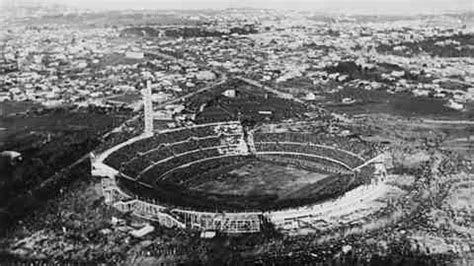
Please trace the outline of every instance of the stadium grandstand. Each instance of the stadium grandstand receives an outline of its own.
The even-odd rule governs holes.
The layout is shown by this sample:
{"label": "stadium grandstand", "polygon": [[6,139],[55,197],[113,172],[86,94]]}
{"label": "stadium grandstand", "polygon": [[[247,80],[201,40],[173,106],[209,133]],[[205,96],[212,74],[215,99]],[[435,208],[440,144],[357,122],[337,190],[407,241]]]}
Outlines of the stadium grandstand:
{"label": "stadium grandstand", "polygon": [[[158,222],[163,226],[216,231],[227,233],[247,233],[260,232],[265,225],[272,224],[278,228],[295,228],[303,219],[305,223],[325,219],[324,215],[331,212],[332,207],[344,206],[349,200],[364,200],[369,192],[378,190],[379,182],[385,174],[383,154],[370,143],[358,138],[328,132],[325,123],[318,125],[295,121],[266,126],[264,121],[259,125],[250,126],[240,120],[188,125],[164,130],[153,129],[153,120],[145,118],[145,129],[143,134],[127,140],[91,157],[92,175],[102,177],[102,188],[106,202],[121,211]],[[145,116],[152,116],[152,107],[145,102]],[[268,167],[261,171],[258,167]]]}
{"label": "stadium grandstand", "polygon": [[[97,175],[108,176],[107,180],[104,184],[104,193],[108,202],[120,210],[157,221],[165,226],[220,231],[229,233],[258,232],[271,213],[318,204],[333,198],[344,197],[344,193],[361,186],[370,185],[375,177],[372,163],[365,164],[374,152],[369,145],[360,140],[331,136],[325,133],[297,132],[270,132],[245,130],[238,120],[226,122],[195,125],[155,132],[151,135],[143,135],[118,145],[93,160],[93,172]],[[270,197],[250,197],[221,195],[186,189],[206,180],[213,180],[222,173],[254,160],[292,167],[325,174],[326,178],[302,188],[287,200],[275,200]],[[101,167],[111,171],[100,171]],[[299,198],[297,194],[307,196]]]}

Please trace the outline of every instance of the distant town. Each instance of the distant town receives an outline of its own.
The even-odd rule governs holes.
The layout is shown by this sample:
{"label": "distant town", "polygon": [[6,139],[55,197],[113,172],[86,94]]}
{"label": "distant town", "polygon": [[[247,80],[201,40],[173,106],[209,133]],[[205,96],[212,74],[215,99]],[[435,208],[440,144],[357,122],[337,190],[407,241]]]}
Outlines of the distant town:
{"label": "distant town", "polygon": [[[2,89],[0,96],[1,101],[30,101],[52,106],[71,104],[79,106],[117,104],[112,96],[136,93],[136,84],[140,82],[140,71],[149,71],[157,81],[153,84],[154,102],[161,102],[196,90],[223,74],[246,77],[276,87],[308,102],[337,93],[347,88],[383,91],[394,94],[407,92],[415,97],[443,99],[446,107],[461,111],[470,111],[474,93],[472,74],[474,70],[472,38],[472,28],[456,16],[448,15],[442,17],[410,18],[387,22],[376,18],[340,17],[332,18],[297,12],[227,10],[216,15],[202,14],[179,14],[180,19],[186,22],[186,26],[147,23],[147,16],[152,17],[152,13],[144,14],[143,25],[87,25],[88,16],[94,19],[95,14],[74,15],[70,14],[60,18],[65,24],[48,24],[13,27],[4,33],[2,55]],[[77,20],[83,16],[85,20],[79,29],[68,22],[68,17]],[[355,97],[345,97],[335,102],[344,103],[359,100]],[[135,17],[140,15],[131,13],[123,16]],[[365,19],[370,20],[363,24],[358,22]]]}

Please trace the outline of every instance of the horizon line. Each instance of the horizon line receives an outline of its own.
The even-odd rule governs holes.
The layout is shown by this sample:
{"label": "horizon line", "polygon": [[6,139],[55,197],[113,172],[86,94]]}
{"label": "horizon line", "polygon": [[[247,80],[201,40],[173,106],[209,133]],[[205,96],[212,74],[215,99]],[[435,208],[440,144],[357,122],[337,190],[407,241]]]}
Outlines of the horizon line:
{"label": "horizon line", "polygon": [[282,0],[273,1],[267,0],[228,0],[219,1],[213,0],[161,0],[156,1],[150,0],[72,0],[68,1],[54,0],[0,0],[2,7],[7,7],[13,4],[15,6],[58,6],[75,9],[79,11],[147,11],[181,11],[230,10],[234,9],[249,10],[264,10],[308,12],[327,14],[366,15],[395,15],[402,16],[425,15],[453,13],[474,13],[474,4],[469,0],[451,0],[448,4],[442,0],[429,1],[431,5],[426,5],[425,0],[358,0],[354,1],[342,0],[331,1],[327,0],[318,0],[314,1],[304,0],[298,0],[294,1]]}

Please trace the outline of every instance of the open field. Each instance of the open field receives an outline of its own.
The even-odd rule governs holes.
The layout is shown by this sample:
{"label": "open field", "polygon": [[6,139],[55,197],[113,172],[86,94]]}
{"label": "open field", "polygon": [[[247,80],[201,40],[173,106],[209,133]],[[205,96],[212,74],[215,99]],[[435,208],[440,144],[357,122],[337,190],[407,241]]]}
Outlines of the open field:
{"label": "open field", "polygon": [[56,109],[28,115],[23,114],[10,116],[2,118],[2,126],[6,129],[1,131],[0,150],[13,150],[21,153],[23,160],[14,164],[10,164],[7,159],[1,158],[0,167],[0,214],[0,223],[5,230],[11,218],[21,217],[23,208],[27,209],[32,200],[37,205],[45,198],[35,195],[30,195],[43,183],[59,173],[61,169],[66,168],[97,147],[101,142],[100,138],[104,133],[120,124],[129,116],[125,113],[111,113],[81,109],[74,110],[64,109]]}
{"label": "open field", "polygon": [[[418,117],[438,119],[468,119],[472,120],[474,117],[474,105],[471,104],[466,106],[467,111],[462,112],[443,106],[446,104],[446,100],[426,97],[416,97],[407,93],[401,93],[393,94],[383,91],[368,91],[363,89],[353,88],[347,88],[335,94],[327,95],[329,102],[324,104],[327,109],[339,112],[353,115],[364,114],[387,114],[396,116],[411,117]],[[356,102],[352,104],[340,104],[342,98],[353,98]],[[331,101],[338,102],[338,103],[331,103]]]}
{"label": "open field", "polygon": [[[21,152],[33,147],[50,142],[56,137],[65,136],[72,133],[80,134],[81,133],[103,133],[109,128],[119,125],[128,115],[126,113],[113,115],[108,114],[104,111],[100,112],[90,112],[86,109],[76,111],[65,109],[55,109],[36,114],[11,116],[2,118],[1,124],[4,129],[0,139],[0,149],[13,149]],[[38,142],[37,145],[27,145]]]}
{"label": "open field", "polygon": [[25,112],[32,108],[38,108],[42,107],[42,105],[38,103],[32,102],[18,102],[2,101],[4,102],[0,102],[0,116],[6,116],[17,113]]}

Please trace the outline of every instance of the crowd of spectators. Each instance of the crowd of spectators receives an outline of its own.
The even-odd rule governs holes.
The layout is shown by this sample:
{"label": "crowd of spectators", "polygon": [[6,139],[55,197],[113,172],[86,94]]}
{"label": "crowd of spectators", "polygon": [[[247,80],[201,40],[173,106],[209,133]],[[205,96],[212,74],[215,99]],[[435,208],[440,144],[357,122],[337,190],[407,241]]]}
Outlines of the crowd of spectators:
{"label": "crowd of spectators", "polygon": [[[185,168],[177,169],[169,174],[166,178],[167,182],[181,183],[182,181],[191,182],[195,181],[200,183],[204,182],[210,178],[214,178],[217,176],[215,171],[222,173],[226,171],[229,167],[233,168],[237,165],[241,165],[251,159],[247,158],[249,157],[236,155],[236,156],[225,157],[213,160],[208,160],[192,164]],[[200,177],[197,179],[191,179],[196,176]]]}
{"label": "crowd of spectators", "polygon": [[352,138],[323,133],[316,134],[313,132],[277,132],[279,133],[271,132],[257,132],[253,134],[255,143],[260,142],[286,142],[309,143],[329,146],[356,154],[366,154],[371,148],[371,146],[357,138]]}
{"label": "crowd of spectators", "polygon": [[206,158],[220,156],[219,150],[216,148],[209,149],[203,150],[198,150],[184,154],[184,155],[177,156],[165,161],[161,162],[150,169],[143,173],[139,177],[140,179],[146,181],[144,182],[152,183],[157,180],[169,171],[174,169],[177,167],[196,161]]}
{"label": "crowd of spectators", "polygon": [[256,156],[261,160],[271,162],[276,164],[291,165],[301,169],[305,169],[309,171],[325,173],[343,173],[350,172],[339,164],[335,162],[329,161],[322,158],[305,156],[304,154],[260,154]]}
{"label": "crowd of spectators", "polygon": [[156,148],[150,150],[136,156],[127,162],[122,163],[124,173],[130,176],[135,176],[147,167],[160,161],[167,161],[175,157],[181,157],[185,154],[207,149],[213,147],[226,147],[230,145],[235,145],[235,138],[239,136],[222,138],[222,136],[214,136],[200,139],[196,138],[191,138],[186,141],[168,144],[161,144]]}
{"label": "crowd of spectators", "polygon": [[274,142],[259,142],[254,144],[257,152],[262,151],[271,151],[292,152],[315,155],[325,157],[339,161],[353,168],[363,163],[364,161],[356,156],[352,154],[342,150],[319,146],[309,143],[302,143],[300,144],[296,143]]}
{"label": "crowd of spectators", "polygon": [[227,124],[220,124],[214,127],[214,130],[215,134],[241,134],[242,132],[242,128],[240,124],[241,123],[235,122]]}
{"label": "crowd of spectators", "polygon": [[[153,137],[140,140],[135,142],[120,149],[109,156],[105,161],[106,164],[118,169],[123,163],[131,160],[135,157],[139,157],[148,151],[158,147],[159,150],[163,150],[160,145],[187,142],[181,146],[173,145],[172,154],[179,154],[186,151],[192,150],[192,148],[199,148],[198,145],[202,147],[208,147],[211,143],[200,142],[199,138],[206,138],[206,141],[211,142],[214,140],[209,136],[214,136],[223,138],[227,138],[227,134],[235,136],[242,133],[241,129],[234,123],[224,123],[226,124],[200,125],[192,127],[186,127],[155,134]],[[195,143],[199,140],[199,144]]]}

